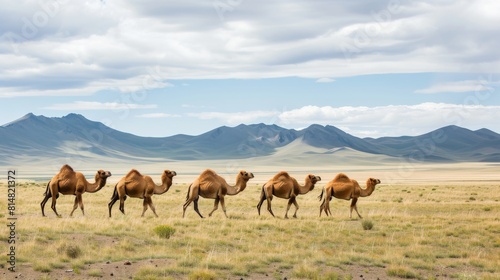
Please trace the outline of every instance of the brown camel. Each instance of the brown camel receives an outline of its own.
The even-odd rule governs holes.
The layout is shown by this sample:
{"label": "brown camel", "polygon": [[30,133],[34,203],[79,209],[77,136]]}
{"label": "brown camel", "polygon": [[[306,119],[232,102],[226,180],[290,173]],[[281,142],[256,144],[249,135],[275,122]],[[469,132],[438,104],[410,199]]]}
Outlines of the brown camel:
{"label": "brown camel", "polygon": [[183,217],[185,216],[185,212],[190,203],[194,201],[194,209],[202,219],[203,217],[199,211],[198,206],[198,200],[200,196],[204,198],[215,199],[213,210],[209,214],[210,217],[214,211],[218,209],[219,201],[221,205],[224,213],[227,218],[224,196],[227,195],[235,195],[243,191],[246,187],[249,180],[255,176],[251,173],[241,170],[236,177],[236,183],[233,187],[227,183],[225,179],[220,176],[214,171],[209,168],[201,173],[197,179],[189,186],[187,195],[186,196],[186,200],[183,206]]}
{"label": "brown camel", "polygon": [[161,176],[162,185],[156,185],[150,176],[143,175],[138,171],[133,169],[116,184],[111,200],[108,205],[109,211],[109,217],[111,217],[111,210],[116,201],[120,200],[120,210],[124,215],[124,202],[128,196],[143,199],[143,211],[141,217],[143,217],[145,212],[149,206],[157,218],[158,216],[153,205],[152,198],[153,194],[159,195],[167,192],[171,186],[173,177],[177,175],[175,171],[166,170],[165,169]]}
{"label": "brown camel", "polygon": [[359,197],[366,197],[371,195],[375,189],[376,185],[381,183],[380,179],[369,178],[366,182],[366,189],[362,189],[356,180],[352,180],[346,175],[340,172],[332,181],[328,182],[322,191],[318,198],[321,200],[323,200],[320,207],[320,217],[323,210],[327,216],[331,214],[329,203],[333,196],[334,197],[340,199],[351,200],[352,198],[350,209],[350,217],[352,220],[352,214],[353,208],[362,220],[362,216],[359,214],[356,203]]}
{"label": "brown camel", "polygon": [[45,193],[45,196],[41,204],[42,215],[45,216],[44,209],[46,203],[52,196],[52,203],[51,207],[57,216],[60,217],[56,209],[56,201],[59,196],[59,192],[65,195],[74,195],[76,196],[73,208],[70,214],[71,217],[79,204],[84,216],[84,207],[82,199],[82,194],[86,192],[94,193],[100,190],[105,186],[107,178],[111,176],[110,171],[98,170],[95,176],[95,183],[92,184],[88,182],[82,173],[74,171],[69,165],[65,164],[61,168],[58,174],[57,174],[48,182]]}
{"label": "brown camel", "polygon": [[321,181],[321,177],[310,174],[305,177],[305,182],[304,186],[300,186],[295,178],[291,177],[287,172],[282,171],[277,174],[271,179],[263,185],[260,200],[257,206],[258,212],[260,216],[260,209],[265,199],[267,199],[268,211],[272,214],[273,218],[275,216],[271,208],[271,203],[273,196],[281,198],[288,199],[288,206],[285,214],[285,218],[288,219],[288,212],[293,202],[296,208],[293,217],[297,218],[296,214],[299,207],[296,201],[296,196],[305,194],[314,189],[316,183]]}

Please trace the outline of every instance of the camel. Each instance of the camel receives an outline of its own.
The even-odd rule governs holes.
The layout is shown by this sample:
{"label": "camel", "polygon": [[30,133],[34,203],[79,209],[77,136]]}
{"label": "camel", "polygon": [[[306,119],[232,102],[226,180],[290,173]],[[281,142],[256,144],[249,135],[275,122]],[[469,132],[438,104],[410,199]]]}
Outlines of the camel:
{"label": "camel", "polygon": [[381,183],[380,179],[369,178],[366,182],[366,189],[362,189],[356,180],[352,180],[346,175],[340,172],[332,181],[328,182],[326,186],[323,189],[320,195],[318,196],[319,200],[323,200],[320,207],[320,217],[323,210],[327,216],[331,214],[329,203],[333,197],[340,199],[351,200],[352,198],[350,209],[350,219],[352,219],[352,212],[354,208],[360,219],[363,217],[359,214],[357,207],[357,201],[359,197],[366,197],[371,195],[375,189],[376,185]]}
{"label": "camel", "polygon": [[296,179],[292,177],[286,172],[283,171],[278,173],[271,179],[263,185],[260,200],[257,206],[259,216],[262,204],[267,198],[268,210],[274,218],[275,216],[271,208],[271,203],[273,196],[281,198],[288,199],[287,209],[284,217],[288,220],[288,212],[292,203],[295,205],[295,212],[293,217],[297,219],[297,212],[299,207],[296,201],[296,196],[305,194],[314,189],[316,183],[321,181],[321,177],[310,174],[305,177],[305,182],[304,186],[300,186]]}
{"label": "camel", "polygon": [[111,210],[116,201],[120,200],[120,204],[119,208],[122,213],[125,214],[124,209],[124,202],[128,196],[136,198],[143,198],[143,211],[141,217],[144,217],[144,214],[148,207],[152,210],[156,217],[158,217],[153,204],[152,199],[153,194],[159,195],[167,192],[171,186],[173,177],[177,175],[175,171],[166,170],[165,169],[161,176],[162,185],[156,185],[150,176],[143,175],[138,170],[133,169],[115,185],[114,192],[108,205],[109,213],[109,217],[111,217]]}
{"label": "camel", "polygon": [[220,201],[224,214],[227,218],[224,196],[229,195],[233,196],[243,191],[246,187],[248,181],[254,177],[253,173],[251,173],[241,170],[236,177],[236,183],[233,187],[227,183],[225,179],[220,176],[214,171],[210,169],[205,169],[199,176],[189,187],[185,202],[183,206],[183,217],[185,216],[185,212],[190,203],[194,201],[194,211],[202,218],[204,218],[199,211],[198,206],[198,200],[200,196],[204,198],[215,199],[213,210],[209,214],[209,218],[217,208]]}
{"label": "camel", "polygon": [[84,207],[82,197],[84,192],[94,193],[100,190],[105,186],[107,178],[111,176],[110,171],[98,170],[95,176],[95,182],[91,184],[86,179],[83,174],[79,172],[75,172],[71,166],[64,164],[61,168],[58,174],[57,174],[48,182],[44,196],[45,196],[41,203],[42,216],[45,216],[44,209],[46,203],[52,196],[52,203],[51,207],[57,216],[61,218],[56,209],[56,201],[59,196],[59,193],[66,195],[76,195],[73,209],[70,214],[71,217],[79,204],[84,216]]}

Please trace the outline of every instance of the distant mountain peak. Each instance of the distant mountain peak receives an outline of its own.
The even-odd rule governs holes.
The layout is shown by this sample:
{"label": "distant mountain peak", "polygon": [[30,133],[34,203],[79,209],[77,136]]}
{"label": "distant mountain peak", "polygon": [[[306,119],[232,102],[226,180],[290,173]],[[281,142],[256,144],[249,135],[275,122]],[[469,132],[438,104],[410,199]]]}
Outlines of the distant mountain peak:
{"label": "distant mountain peak", "polygon": [[30,112],[23,116],[15,120],[10,122],[3,125],[1,126],[6,127],[8,127],[20,122],[31,119],[36,119],[39,117]]}
{"label": "distant mountain peak", "polygon": [[67,115],[62,117],[62,118],[71,119],[86,119],[83,115],[74,113],[71,113]]}
{"label": "distant mountain peak", "polygon": [[[500,161],[500,134],[484,128],[474,131],[453,124],[429,133],[413,137],[385,137],[377,139],[369,138],[362,139],[349,134],[334,126],[314,124],[299,130],[283,128],[275,124],[241,124],[235,127],[222,126],[197,136],[178,135],[164,138],[154,138],[142,137],[117,131],[100,122],[90,120],[79,114],[71,113],[62,117],[53,117],[37,116],[32,113],[28,113],[20,118],[0,127],[0,151],[12,151],[6,156],[13,156],[17,154],[24,154],[39,158],[45,156],[61,155],[61,151],[69,150],[80,152],[84,155],[106,156],[118,158],[166,158],[179,160],[194,159],[226,159],[243,158],[272,155],[280,148],[292,144],[288,150],[293,149],[298,142],[316,149],[325,149],[332,153],[348,149],[366,153],[409,158],[416,155],[423,161]],[[16,143],[17,150],[12,149],[12,143]]]}

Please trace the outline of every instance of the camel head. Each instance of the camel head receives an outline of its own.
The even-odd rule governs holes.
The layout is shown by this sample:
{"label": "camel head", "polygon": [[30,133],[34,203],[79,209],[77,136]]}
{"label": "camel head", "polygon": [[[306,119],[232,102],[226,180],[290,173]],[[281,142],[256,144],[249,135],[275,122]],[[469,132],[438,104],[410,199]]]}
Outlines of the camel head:
{"label": "camel head", "polygon": [[312,184],[318,183],[317,182],[321,181],[321,177],[319,176],[317,176],[310,174],[308,176],[309,180],[313,183]]}
{"label": "camel head", "polygon": [[246,182],[251,179],[255,177],[254,176],[253,173],[250,173],[243,170],[242,169],[239,173],[239,176]]}
{"label": "camel head", "polygon": [[316,183],[320,181],[321,181],[321,177],[320,176],[316,176],[312,174],[308,174],[310,175],[307,175],[306,179],[306,183],[307,185],[307,181],[311,182],[311,185],[309,191],[313,190],[315,186]]}
{"label": "camel head", "polygon": [[174,171],[168,170],[164,170],[164,175],[170,178],[172,178],[178,174]]}
{"label": "camel head", "polygon": [[372,178],[368,178],[370,179],[367,179],[366,185],[376,186],[376,185],[381,183],[382,182],[378,179]]}
{"label": "camel head", "polygon": [[96,181],[101,180],[105,180],[109,177],[113,175],[109,172],[111,171],[98,170],[95,176],[95,179]]}

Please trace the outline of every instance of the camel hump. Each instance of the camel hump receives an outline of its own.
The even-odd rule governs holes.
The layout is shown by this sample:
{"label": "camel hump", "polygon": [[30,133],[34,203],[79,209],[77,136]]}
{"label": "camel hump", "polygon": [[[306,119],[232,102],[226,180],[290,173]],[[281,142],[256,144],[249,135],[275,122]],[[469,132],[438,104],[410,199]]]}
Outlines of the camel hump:
{"label": "camel hump", "polygon": [[291,176],[287,173],[289,172],[283,171],[282,171],[278,173],[274,176],[274,178],[272,179],[276,180],[280,179],[284,179],[291,178]]}
{"label": "camel hump", "polygon": [[348,176],[343,173],[339,173],[333,180],[333,181],[338,182],[350,182],[351,180]]}
{"label": "camel hump", "polygon": [[140,176],[142,177],[143,175],[137,170],[135,169],[133,169],[129,171],[126,176],[127,178],[129,177]]}
{"label": "camel hump", "polygon": [[214,170],[210,169],[208,169],[204,170],[201,174],[202,175],[206,174],[207,175],[217,175],[217,174]]}
{"label": "camel hump", "polygon": [[70,166],[67,164],[65,164],[61,167],[60,172],[74,172],[74,169]]}
{"label": "camel hump", "polygon": [[206,169],[199,175],[200,181],[202,181],[208,178],[211,178],[218,177],[217,173],[214,170],[210,169]]}

